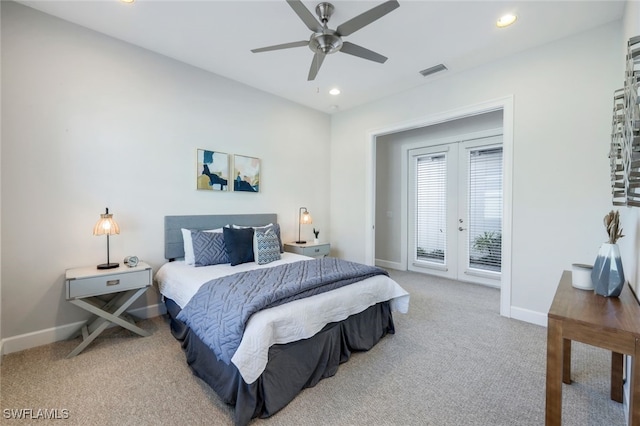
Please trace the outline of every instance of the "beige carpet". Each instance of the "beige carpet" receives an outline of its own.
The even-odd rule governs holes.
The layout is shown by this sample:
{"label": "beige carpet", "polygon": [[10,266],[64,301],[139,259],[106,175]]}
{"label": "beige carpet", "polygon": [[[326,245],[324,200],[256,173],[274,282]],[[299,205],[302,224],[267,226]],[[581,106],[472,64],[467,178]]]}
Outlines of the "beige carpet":
{"label": "beige carpet", "polygon": [[[392,277],[411,293],[410,314],[395,316],[396,334],[386,337],[369,352],[356,354],[334,376],[303,392],[290,404],[270,419],[256,419],[251,424],[291,425],[544,425],[544,408],[546,328],[499,317],[499,292],[494,289],[392,270]],[[179,343],[171,336],[166,319],[159,317],[139,322],[140,326],[154,334],[145,338],[114,328],[105,333],[74,359],[64,358],[80,341],[60,342],[5,356],[0,370],[1,424],[129,425],[232,425],[232,409],[221,402],[208,386],[191,374]],[[609,352],[574,342],[573,351],[573,385],[563,385],[563,425],[625,425],[622,405],[609,400]],[[45,409],[67,419],[22,421],[6,418],[11,410],[31,409],[33,414]]]}

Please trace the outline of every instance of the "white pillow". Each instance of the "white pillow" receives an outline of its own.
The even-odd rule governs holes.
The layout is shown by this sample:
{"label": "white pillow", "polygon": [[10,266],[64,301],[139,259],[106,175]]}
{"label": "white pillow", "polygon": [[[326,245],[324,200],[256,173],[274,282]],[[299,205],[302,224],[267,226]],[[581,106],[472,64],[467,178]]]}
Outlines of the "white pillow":
{"label": "white pillow", "polygon": [[236,224],[231,225],[232,227],[236,229],[240,229],[253,228],[254,230],[257,229],[265,229],[273,226],[273,223],[269,223],[269,224],[262,226],[248,226],[234,225]]}
{"label": "white pillow", "polygon": [[[192,238],[190,229],[181,228],[183,238],[184,260],[187,265],[195,265],[195,256],[193,246]],[[223,233],[222,228],[216,228],[218,229],[205,230],[201,232]]]}

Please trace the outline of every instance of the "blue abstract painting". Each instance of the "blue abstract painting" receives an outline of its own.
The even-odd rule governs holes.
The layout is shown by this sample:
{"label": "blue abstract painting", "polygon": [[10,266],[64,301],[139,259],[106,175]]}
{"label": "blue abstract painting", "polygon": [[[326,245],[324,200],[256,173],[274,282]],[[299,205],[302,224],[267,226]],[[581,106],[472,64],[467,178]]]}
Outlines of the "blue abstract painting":
{"label": "blue abstract painting", "polygon": [[239,155],[234,155],[234,178],[233,185],[234,191],[245,192],[259,192],[260,182],[260,159],[256,158]]}
{"label": "blue abstract painting", "polygon": [[222,191],[229,191],[229,158],[228,154],[220,152],[201,149],[197,149],[197,190]]}

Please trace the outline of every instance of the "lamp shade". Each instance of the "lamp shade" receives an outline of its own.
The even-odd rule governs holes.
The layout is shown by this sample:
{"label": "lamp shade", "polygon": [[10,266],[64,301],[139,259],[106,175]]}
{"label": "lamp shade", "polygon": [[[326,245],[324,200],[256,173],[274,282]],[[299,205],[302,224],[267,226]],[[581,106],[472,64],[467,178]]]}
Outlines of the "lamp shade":
{"label": "lamp shade", "polygon": [[93,228],[93,235],[97,236],[100,235],[110,235],[119,234],[120,230],[117,222],[113,219],[113,215],[108,212],[108,208],[106,208],[106,212],[100,215],[100,218]]}
{"label": "lamp shade", "polygon": [[309,212],[305,210],[305,211],[301,213],[300,220],[300,224],[312,224],[312,218]]}
{"label": "lamp shade", "polygon": [[114,219],[112,214],[110,214],[108,208],[105,208],[105,213],[100,215],[100,219],[98,221],[95,225],[93,231],[93,235],[98,236],[102,235],[106,235],[107,239],[107,263],[97,265],[97,269],[110,269],[119,267],[119,263],[111,263],[109,259],[109,235],[119,234],[120,230],[118,225]]}

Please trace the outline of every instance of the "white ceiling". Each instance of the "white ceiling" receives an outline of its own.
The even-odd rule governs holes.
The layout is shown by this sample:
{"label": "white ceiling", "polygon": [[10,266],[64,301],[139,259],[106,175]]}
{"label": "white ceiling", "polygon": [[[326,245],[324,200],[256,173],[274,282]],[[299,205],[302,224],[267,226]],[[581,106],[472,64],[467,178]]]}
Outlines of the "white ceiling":
{"label": "white ceiling", "polygon": [[[314,52],[304,47],[260,53],[249,52],[255,48],[308,39],[311,32],[284,0],[234,1],[204,0],[197,1],[137,0],[131,5],[115,0],[34,1],[24,0],[18,2],[44,12],[133,44],[327,113],[343,110],[421,85],[433,82],[452,74],[540,45],[621,19],[625,4],[623,0],[587,1],[433,1],[399,0],[400,7],[344,39],[389,57],[384,65],[339,52],[326,57],[315,81],[306,81]],[[333,0],[335,11],[329,23],[331,29],[383,2]],[[501,30],[494,25],[497,18],[506,12],[515,13],[519,18],[515,25]],[[444,63],[450,70],[430,77],[423,77],[418,71]],[[313,14],[318,1],[303,1]],[[328,89],[338,87],[343,92],[338,96],[328,95]]]}

